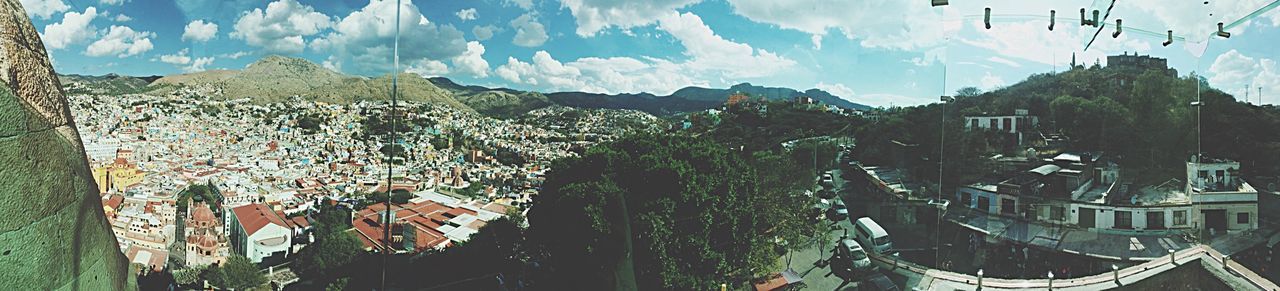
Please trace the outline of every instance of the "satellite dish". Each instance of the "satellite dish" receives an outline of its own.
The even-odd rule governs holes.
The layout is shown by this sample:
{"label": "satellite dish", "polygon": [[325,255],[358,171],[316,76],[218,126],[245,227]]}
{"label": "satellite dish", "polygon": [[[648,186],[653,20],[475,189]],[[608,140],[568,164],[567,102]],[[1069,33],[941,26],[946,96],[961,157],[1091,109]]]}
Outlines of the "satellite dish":
{"label": "satellite dish", "polygon": [[1269,183],[1267,187],[1268,191],[1272,192],[1276,192],[1277,190],[1277,184],[1273,182],[1271,183]]}

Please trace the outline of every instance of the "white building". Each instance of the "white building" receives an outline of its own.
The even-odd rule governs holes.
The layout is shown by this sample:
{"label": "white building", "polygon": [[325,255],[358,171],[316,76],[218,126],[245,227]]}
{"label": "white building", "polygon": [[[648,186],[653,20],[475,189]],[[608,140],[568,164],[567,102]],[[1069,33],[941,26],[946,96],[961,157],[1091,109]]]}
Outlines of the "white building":
{"label": "white building", "polygon": [[966,116],[965,119],[966,128],[971,130],[976,128],[992,130],[1009,133],[1016,133],[1025,130],[1029,130],[1038,125],[1038,116],[1029,115],[1029,111],[1025,109],[1017,109],[1015,115]]}
{"label": "white building", "polygon": [[1065,154],[1053,159],[1054,162],[1017,175],[996,185],[980,183],[959,187],[954,197],[959,205],[991,214],[1031,218],[1041,222],[1067,224],[1089,229],[1120,232],[1158,232],[1195,229],[1210,230],[1214,233],[1234,233],[1258,228],[1258,195],[1254,188],[1239,177],[1239,162],[1219,160],[1187,163],[1187,182],[1173,178],[1165,183],[1138,188],[1121,180],[1118,167],[1109,163],[1095,163],[1097,159],[1062,159],[1073,155]]}
{"label": "white building", "polygon": [[265,260],[280,260],[290,255],[292,242],[292,221],[262,204],[250,204],[231,209],[232,224],[230,224],[230,238],[233,253],[245,256],[255,263],[263,262]]}
{"label": "white building", "polygon": [[965,128],[968,130],[978,130],[976,129],[990,130],[1017,135],[1019,145],[1024,143],[1023,133],[1034,130],[1038,125],[1038,116],[1030,115],[1028,109],[1017,109],[1014,115],[993,115],[965,116]]}

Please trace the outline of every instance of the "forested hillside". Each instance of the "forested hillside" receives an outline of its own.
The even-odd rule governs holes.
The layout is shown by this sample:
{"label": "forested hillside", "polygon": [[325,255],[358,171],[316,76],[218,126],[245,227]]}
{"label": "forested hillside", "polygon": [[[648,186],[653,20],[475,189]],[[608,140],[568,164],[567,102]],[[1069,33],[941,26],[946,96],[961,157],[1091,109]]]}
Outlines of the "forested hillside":
{"label": "forested hillside", "polygon": [[1193,75],[1174,77],[1163,71],[1138,71],[1095,66],[1058,73],[1036,74],[1019,83],[995,91],[983,93],[971,88],[961,89],[954,102],[946,104],[945,153],[939,153],[942,141],[943,104],[890,109],[882,121],[859,129],[859,157],[871,163],[886,163],[892,140],[918,144],[921,159],[913,161],[913,167],[936,169],[938,155],[945,154],[947,173],[956,173],[947,177],[948,184],[966,181],[981,176],[983,158],[1000,153],[1009,154],[1026,149],[1010,147],[997,136],[987,132],[964,131],[963,116],[988,113],[1010,115],[1017,109],[1025,109],[1040,117],[1040,133],[1061,133],[1069,138],[1065,151],[1102,151],[1118,160],[1130,175],[1141,182],[1179,178],[1187,160],[1197,149],[1197,91],[1203,106],[1198,108],[1201,133],[1200,146],[1206,155],[1240,161],[1247,176],[1274,176],[1280,173],[1280,158],[1272,154],[1280,149],[1280,109],[1270,105],[1261,107],[1237,101],[1231,96],[1209,86],[1203,78]]}

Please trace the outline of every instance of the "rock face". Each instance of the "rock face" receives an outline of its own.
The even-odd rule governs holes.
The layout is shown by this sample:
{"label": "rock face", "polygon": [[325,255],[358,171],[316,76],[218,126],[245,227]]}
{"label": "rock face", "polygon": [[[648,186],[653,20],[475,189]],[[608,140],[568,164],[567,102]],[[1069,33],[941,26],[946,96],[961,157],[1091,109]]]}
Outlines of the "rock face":
{"label": "rock face", "polygon": [[18,0],[0,0],[0,82],[0,148],[0,274],[0,289],[19,290],[119,290],[131,288],[127,259],[120,251],[104,215],[80,140],[66,101],[39,37]]}

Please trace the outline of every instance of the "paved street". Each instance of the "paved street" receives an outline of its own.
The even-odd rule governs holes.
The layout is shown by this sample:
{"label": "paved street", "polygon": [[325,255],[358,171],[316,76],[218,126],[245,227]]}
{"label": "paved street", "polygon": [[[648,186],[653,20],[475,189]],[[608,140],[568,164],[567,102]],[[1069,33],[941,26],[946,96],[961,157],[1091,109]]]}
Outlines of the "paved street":
{"label": "paved street", "polygon": [[[844,235],[853,236],[854,230],[851,220],[858,217],[851,218],[835,222],[823,218],[821,222],[831,226],[831,230],[826,237],[815,242],[809,247],[799,251],[792,252],[788,255],[779,259],[788,269],[802,277],[807,290],[856,290],[859,285],[857,281],[851,281],[846,284],[845,280],[832,273],[830,267],[825,264],[816,264],[821,260],[825,260],[831,257],[834,244]],[[851,194],[845,188],[846,181],[841,177],[841,170],[837,168],[833,174],[833,183],[838,194],[837,199],[848,201],[845,197]],[[905,279],[895,275],[889,278],[900,286]]]}

